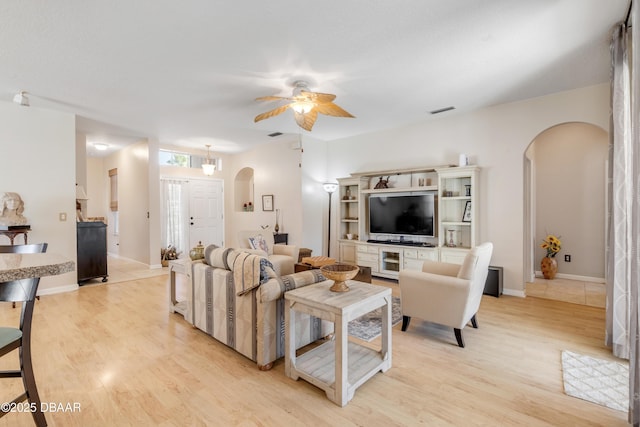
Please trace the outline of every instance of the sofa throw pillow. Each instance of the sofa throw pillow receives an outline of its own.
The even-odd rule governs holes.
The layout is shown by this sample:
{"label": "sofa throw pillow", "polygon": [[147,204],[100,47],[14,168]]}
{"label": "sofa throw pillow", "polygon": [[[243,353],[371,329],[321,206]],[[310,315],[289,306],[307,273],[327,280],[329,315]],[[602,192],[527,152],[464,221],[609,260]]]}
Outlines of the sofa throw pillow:
{"label": "sofa throw pillow", "polygon": [[261,250],[269,254],[269,250],[267,242],[262,235],[257,235],[253,237],[249,237],[249,243],[252,249],[256,249]]}

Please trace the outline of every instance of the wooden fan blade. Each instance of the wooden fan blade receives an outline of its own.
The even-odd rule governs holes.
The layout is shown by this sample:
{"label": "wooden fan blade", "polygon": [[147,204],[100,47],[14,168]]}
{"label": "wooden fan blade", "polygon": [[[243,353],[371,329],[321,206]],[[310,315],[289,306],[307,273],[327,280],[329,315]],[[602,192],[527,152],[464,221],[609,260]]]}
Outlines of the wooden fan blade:
{"label": "wooden fan blade", "polygon": [[334,103],[330,102],[331,103],[317,104],[314,109],[319,113],[326,115],[338,117],[348,117],[352,118],[355,117]]}
{"label": "wooden fan blade", "polygon": [[333,101],[336,97],[336,96],[337,95],[314,92],[310,92],[302,91],[299,95],[306,97],[313,102],[318,103],[325,103]]}
{"label": "wooden fan blade", "polygon": [[267,112],[260,114],[259,115],[255,117],[254,122],[256,122],[269,118],[276,116],[282,113],[287,110],[290,106],[290,104],[286,104],[288,105],[281,106]]}
{"label": "wooden fan blade", "polygon": [[257,101],[274,101],[285,100],[289,100],[292,98],[273,96],[263,96],[265,97],[261,97],[254,99]]}
{"label": "wooden fan blade", "polygon": [[314,108],[306,114],[299,113],[294,110],[295,119],[298,125],[302,128],[308,131],[311,131],[314,124],[317,118],[317,114]]}

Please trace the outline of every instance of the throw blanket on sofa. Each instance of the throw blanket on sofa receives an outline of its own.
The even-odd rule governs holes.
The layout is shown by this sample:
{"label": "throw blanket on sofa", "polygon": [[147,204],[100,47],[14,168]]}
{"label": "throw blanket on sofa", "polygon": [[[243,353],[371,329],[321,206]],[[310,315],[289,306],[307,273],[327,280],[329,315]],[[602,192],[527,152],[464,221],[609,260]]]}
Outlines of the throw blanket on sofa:
{"label": "throw blanket on sofa", "polygon": [[268,275],[266,271],[266,267],[273,268],[270,262],[262,256],[245,252],[237,251],[231,251],[228,255],[227,260],[227,264],[233,272],[236,295],[241,296],[247,293],[269,279]]}

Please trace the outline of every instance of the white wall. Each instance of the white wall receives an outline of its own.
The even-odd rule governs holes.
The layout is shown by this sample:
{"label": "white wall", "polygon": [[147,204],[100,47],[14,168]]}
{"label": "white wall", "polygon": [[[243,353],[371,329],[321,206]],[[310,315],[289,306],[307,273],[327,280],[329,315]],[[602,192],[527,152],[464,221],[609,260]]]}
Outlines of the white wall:
{"label": "white wall", "polygon": [[[238,212],[233,209],[234,179],[230,178],[225,183],[225,224],[226,246],[237,246],[237,234],[239,230],[261,229],[261,225],[269,225],[268,229],[272,232],[275,225],[276,215],[275,209],[280,209],[281,217],[280,224],[280,232],[289,234],[289,244],[300,245],[302,241],[302,231],[303,223],[301,187],[302,183],[301,174],[301,153],[299,149],[294,149],[291,144],[298,140],[284,137],[271,143],[257,147],[249,151],[232,156],[225,167],[230,177],[235,177],[238,172],[245,167],[254,168],[254,183],[255,207],[253,212]],[[274,195],[274,212],[262,211],[262,195]]]}
{"label": "white wall", "polygon": [[[533,156],[535,164],[536,178],[536,211],[535,268],[539,271],[540,259],[547,254],[539,245],[548,233],[562,237],[562,251],[556,256],[559,274],[581,276],[604,280],[605,234],[605,167],[608,156],[608,133],[595,126],[582,123],[569,123],[553,127],[545,131],[536,138],[534,142],[536,149]],[[571,262],[564,262],[564,254],[570,254],[572,258]]]}
{"label": "white wall", "polygon": [[159,143],[157,139],[148,139],[148,202],[148,229],[149,241],[147,246],[148,254],[148,262],[151,268],[161,268],[161,253],[159,249],[162,245],[161,240],[161,218],[160,183],[159,152]]}
{"label": "white wall", "polygon": [[[150,214],[149,171],[149,145],[145,140],[126,147],[106,158],[104,162],[105,172],[114,168],[118,168],[118,189],[119,240],[118,256],[146,264],[151,264],[150,253],[150,219],[146,214]],[[157,258],[153,263],[157,263]]]}
{"label": "white wall", "polygon": [[[24,213],[32,229],[28,236],[29,243],[48,242],[48,252],[59,254],[76,262],[75,187],[76,177],[76,148],[75,115],[31,107],[22,107],[15,104],[0,101],[0,116],[2,120],[0,127],[0,192],[12,191],[20,194],[26,204]],[[77,289],[77,276],[75,271],[64,275],[41,278],[40,287],[40,294],[49,293],[55,288]],[[66,213],[67,221],[63,222],[59,220],[59,213]],[[9,244],[8,239],[2,237],[2,244]],[[16,243],[21,242],[22,236],[18,236]]]}
{"label": "white wall", "polygon": [[482,109],[472,112],[432,117],[419,124],[330,142],[328,146],[328,175],[338,177],[357,172],[397,168],[451,164],[457,163],[459,153],[467,153],[471,163],[482,166],[480,182],[480,240],[494,242],[492,265],[504,267],[504,292],[523,296],[524,287],[523,274],[523,161],[526,148],[540,132],[560,123],[571,122],[586,122],[608,130],[609,123],[609,84],[602,84],[585,88]]}
{"label": "white wall", "polygon": [[88,199],[86,203],[87,209],[86,213],[88,217],[104,217],[108,222],[109,214],[109,189],[110,183],[107,170],[104,164],[104,158],[100,157],[91,157],[86,159],[86,191]]}
{"label": "white wall", "polygon": [[[80,133],[76,133],[76,185],[84,188],[86,193],[87,185],[87,174],[86,151],[86,135]],[[79,200],[81,212],[86,216],[87,210],[87,200]]]}
{"label": "white wall", "polygon": [[[327,143],[305,135],[302,139],[302,195],[302,236],[298,237],[300,247],[312,249],[312,256],[318,256],[327,254],[326,243],[327,231],[328,197],[321,184],[325,182],[336,182],[336,177],[327,175],[327,163],[331,160],[327,159]],[[334,194],[332,210],[337,212],[337,198]],[[332,227],[335,231],[337,225],[337,221],[332,221]]]}

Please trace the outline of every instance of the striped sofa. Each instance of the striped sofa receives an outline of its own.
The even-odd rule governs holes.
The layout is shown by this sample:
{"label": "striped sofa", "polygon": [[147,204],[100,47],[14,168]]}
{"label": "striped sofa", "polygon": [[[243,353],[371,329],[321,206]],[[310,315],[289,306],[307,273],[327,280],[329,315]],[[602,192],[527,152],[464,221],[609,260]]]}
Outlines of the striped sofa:
{"label": "striped sofa", "polygon": [[[278,358],[283,357],[285,352],[284,315],[284,293],[289,290],[326,280],[317,269],[278,277],[273,276],[259,286],[240,296],[236,292],[233,272],[223,264],[209,261],[205,258],[205,263],[192,263],[192,289],[185,318],[199,329],[257,363],[260,370],[268,370]],[[296,349],[322,338],[333,332],[333,323],[299,313],[296,317]],[[217,266],[208,265],[207,261]]]}

